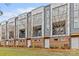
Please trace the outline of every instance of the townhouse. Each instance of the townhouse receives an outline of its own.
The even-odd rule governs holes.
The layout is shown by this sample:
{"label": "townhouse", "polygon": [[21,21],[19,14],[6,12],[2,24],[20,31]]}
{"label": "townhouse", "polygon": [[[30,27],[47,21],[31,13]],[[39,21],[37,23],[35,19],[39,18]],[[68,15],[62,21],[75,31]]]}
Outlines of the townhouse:
{"label": "townhouse", "polygon": [[14,46],[22,46],[22,47],[26,46],[27,33],[27,13],[24,13],[20,15],[16,18],[16,26],[15,24],[16,30],[16,36],[15,34],[16,38],[16,45]]}
{"label": "townhouse", "polygon": [[78,27],[79,29],[79,4],[77,3],[53,3],[51,4],[50,4],[46,6],[42,6],[32,10],[32,11],[26,13],[26,12],[22,14],[17,16],[18,17],[14,17],[5,22],[2,22],[1,25],[1,45],[4,46],[19,47],[29,47],[27,48],[31,47],[36,48],[34,47],[39,48],[61,48],[65,49],[65,48],[69,49],[70,48],[74,48],[78,49],[79,47],[79,35],[78,31],[79,33]]}
{"label": "townhouse", "polygon": [[13,48],[15,41],[15,17],[11,18],[6,22],[6,35],[5,46],[12,46]]}
{"label": "townhouse", "polygon": [[44,7],[39,7],[33,10],[32,11],[32,37],[31,35],[32,45],[34,47],[45,47],[43,46],[44,44],[43,38],[44,36]]}
{"label": "townhouse", "polygon": [[1,39],[0,42],[1,40],[1,46],[5,46],[5,41],[7,37],[6,32],[7,32],[6,29],[7,26],[5,25],[8,23],[3,21],[0,26],[1,30],[0,34],[1,32],[1,37],[0,35]]}

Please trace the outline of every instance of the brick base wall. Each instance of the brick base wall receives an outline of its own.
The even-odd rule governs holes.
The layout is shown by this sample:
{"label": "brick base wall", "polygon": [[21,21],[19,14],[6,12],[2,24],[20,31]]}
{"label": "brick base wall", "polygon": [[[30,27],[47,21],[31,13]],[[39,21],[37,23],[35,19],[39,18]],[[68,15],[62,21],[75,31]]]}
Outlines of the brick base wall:
{"label": "brick base wall", "polygon": [[18,41],[18,46],[21,47],[27,47],[27,43],[25,39],[21,39],[19,40]]}
{"label": "brick base wall", "polygon": [[[70,45],[70,40],[69,42],[70,38],[71,37],[57,37],[59,38],[55,37],[53,38],[49,38],[49,42],[50,48],[61,48],[65,49],[66,48],[70,48],[69,45],[70,47],[69,43]],[[45,46],[45,39],[41,38],[34,38],[30,39],[31,41],[31,47],[33,47],[36,48],[34,47],[39,48],[44,48]],[[29,42],[25,39],[19,39],[15,41],[15,47],[27,47],[27,42]],[[8,45],[5,45],[5,41],[3,41],[2,40],[1,45],[4,46],[14,47],[14,40],[8,40]],[[57,39],[57,40],[56,41],[56,39]],[[6,42],[7,42],[7,41],[6,40]]]}
{"label": "brick base wall", "polygon": [[8,40],[8,45],[9,47],[13,47],[14,45],[14,40]]}
{"label": "brick base wall", "polygon": [[36,39],[31,39],[32,41],[32,47],[41,48],[45,47],[44,46],[44,42],[43,39],[42,39],[34,38]]}
{"label": "brick base wall", "polygon": [[69,48],[70,44],[69,46],[69,37],[64,37],[60,38],[56,38],[57,39],[59,40],[55,40],[55,38],[52,38],[51,37],[49,44],[50,42],[50,48],[64,48],[62,49],[67,48]]}
{"label": "brick base wall", "polygon": [[1,46],[4,47],[5,45],[5,41],[1,41]]}

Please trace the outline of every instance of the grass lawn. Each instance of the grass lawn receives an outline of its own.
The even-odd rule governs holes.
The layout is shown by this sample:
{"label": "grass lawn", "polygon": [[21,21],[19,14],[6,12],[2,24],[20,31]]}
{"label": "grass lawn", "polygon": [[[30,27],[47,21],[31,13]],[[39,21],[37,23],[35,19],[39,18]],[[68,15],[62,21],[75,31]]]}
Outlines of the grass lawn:
{"label": "grass lawn", "polygon": [[79,56],[79,50],[70,50],[64,49],[66,50],[62,49],[51,49],[37,48],[12,48],[4,47],[0,47],[0,56],[71,56],[69,55],[75,56]]}

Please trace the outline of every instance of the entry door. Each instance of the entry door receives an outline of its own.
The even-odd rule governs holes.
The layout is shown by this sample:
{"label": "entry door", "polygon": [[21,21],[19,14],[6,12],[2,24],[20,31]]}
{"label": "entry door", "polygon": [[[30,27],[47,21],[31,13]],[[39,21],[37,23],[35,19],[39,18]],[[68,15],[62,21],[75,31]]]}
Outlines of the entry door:
{"label": "entry door", "polygon": [[8,45],[8,41],[7,40],[6,45]]}
{"label": "entry door", "polygon": [[79,47],[79,38],[71,38],[71,48],[74,48],[78,49]]}
{"label": "entry door", "polygon": [[28,40],[27,45],[27,47],[30,47],[31,45],[31,40]]}
{"label": "entry door", "polygon": [[45,39],[45,48],[50,48],[49,45],[50,47],[49,43],[49,39]]}

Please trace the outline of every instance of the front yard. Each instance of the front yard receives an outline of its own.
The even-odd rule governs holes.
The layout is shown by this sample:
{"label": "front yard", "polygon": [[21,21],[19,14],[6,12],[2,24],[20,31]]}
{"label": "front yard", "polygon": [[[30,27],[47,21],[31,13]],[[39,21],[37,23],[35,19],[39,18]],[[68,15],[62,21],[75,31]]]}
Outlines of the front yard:
{"label": "front yard", "polygon": [[79,56],[79,50],[74,50],[60,49],[51,49],[37,48],[12,48],[4,47],[0,47],[0,56],[74,56],[72,55],[77,56]]}

